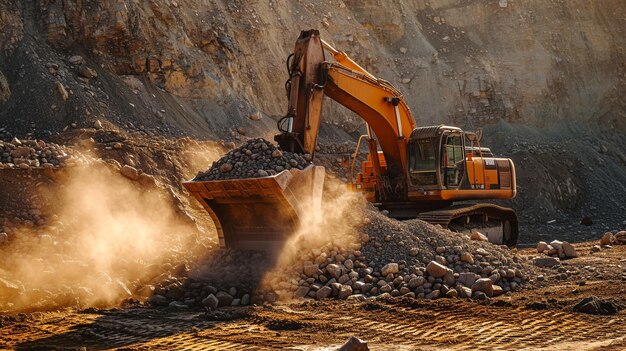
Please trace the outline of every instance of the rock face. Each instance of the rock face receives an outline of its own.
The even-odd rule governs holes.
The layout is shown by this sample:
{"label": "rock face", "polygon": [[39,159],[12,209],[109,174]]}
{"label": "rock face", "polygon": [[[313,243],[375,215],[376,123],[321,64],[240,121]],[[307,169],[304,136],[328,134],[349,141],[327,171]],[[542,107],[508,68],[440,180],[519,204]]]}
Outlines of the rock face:
{"label": "rock face", "polygon": [[200,172],[194,179],[196,181],[263,177],[294,168],[302,170],[310,163],[307,159],[307,155],[300,155],[279,150],[275,145],[263,139],[251,139],[238,148],[231,151],[212,165],[210,169],[204,172]]}

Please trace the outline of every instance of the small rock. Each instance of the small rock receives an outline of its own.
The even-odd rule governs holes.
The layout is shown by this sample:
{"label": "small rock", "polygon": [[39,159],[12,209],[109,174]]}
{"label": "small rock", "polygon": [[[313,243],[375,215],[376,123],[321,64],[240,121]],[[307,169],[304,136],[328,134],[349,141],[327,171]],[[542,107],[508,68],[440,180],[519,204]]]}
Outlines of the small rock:
{"label": "small rock", "polygon": [[613,237],[613,233],[609,232],[606,232],[603,236],[600,241],[600,245],[610,245],[612,244],[614,239]]}
{"label": "small rock", "polygon": [[272,152],[272,157],[275,158],[279,158],[283,156],[283,153],[279,150],[277,149]]}
{"label": "small rock", "polygon": [[317,264],[310,263],[306,263],[303,268],[303,271],[306,276],[311,277],[315,274],[319,272],[319,268]]}
{"label": "small rock", "polygon": [[382,268],[381,272],[382,276],[386,276],[390,274],[393,274],[398,273],[399,269],[399,267],[397,263],[389,263]]}
{"label": "small rock", "polygon": [[65,101],[69,98],[69,94],[64,86],[61,82],[57,81],[56,84],[57,89],[63,100],[64,101]]}
{"label": "small rock", "polygon": [[538,253],[542,253],[548,251],[549,251],[549,246],[546,242],[542,241],[540,241],[537,245],[537,251]]}
{"label": "small rock", "polygon": [[299,286],[295,293],[294,294],[296,298],[303,298],[307,296],[309,292],[310,288],[305,286]]}
{"label": "small rock", "polygon": [[487,278],[482,278],[475,281],[471,288],[474,292],[478,291],[484,293],[489,297],[493,296],[493,283],[491,279]]}
{"label": "small rock", "polygon": [[559,258],[553,257],[537,257],[533,259],[533,263],[535,266],[542,267],[552,267],[560,264],[560,262]]}
{"label": "small rock", "polygon": [[353,291],[351,286],[349,285],[345,285],[345,284],[341,286],[339,293],[339,299],[345,299],[352,294]]}
{"label": "small rock", "polygon": [[415,247],[414,247],[410,249],[409,254],[410,256],[414,257],[418,255],[419,253],[419,248]]}
{"label": "small rock", "polygon": [[95,78],[98,76],[97,72],[93,69],[90,68],[85,65],[83,65],[79,68],[78,73],[83,77],[89,79]]}
{"label": "small rock", "polygon": [[218,298],[215,295],[211,294],[201,301],[202,305],[203,305],[211,309],[211,310],[215,310],[219,306],[219,302]]}
{"label": "small rock", "polygon": [[469,264],[474,264],[474,259],[470,252],[464,252],[461,257],[461,261],[465,262]]}
{"label": "small rock", "polygon": [[483,234],[474,229],[471,232],[470,239],[472,240],[488,242],[488,238]]}
{"label": "small rock", "polygon": [[353,336],[352,336],[337,350],[340,351],[369,351],[369,349],[367,343],[362,340],[357,338]]}
{"label": "small rock", "polygon": [[319,300],[325,299],[330,297],[332,293],[332,288],[328,286],[325,286],[321,288],[316,292],[316,298]]}
{"label": "small rock", "polygon": [[219,167],[219,171],[222,173],[226,173],[230,172],[233,168],[233,165],[229,163],[224,163]]}
{"label": "small rock", "polygon": [[476,280],[476,274],[471,272],[463,272],[465,273],[460,273],[458,278],[457,281],[462,284],[466,287],[470,287],[470,289]]}
{"label": "small rock", "polygon": [[69,61],[70,64],[75,65],[79,65],[83,63],[84,61],[83,57],[79,55],[73,55],[75,56],[71,56],[68,61]]}
{"label": "small rock", "polygon": [[342,274],[342,270],[340,266],[336,264],[329,264],[326,266],[326,270],[333,278],[338,279],[340,278]]}
{"label": "small rock", "polygon": [[261,113],[257,111],[257,112],[254,113],[249,116],[249,119],[253,121],[257,121],[261,119]]}
{"label": "small rock", "polygon": [[133,180],[138,180],[139,178],[139,171],[135,168],[129,165],[124,165],[124,166],[120,168],[120,173],[127,178]]}
{"label": "small rock", "polygon": [[218,300],[219,302],[219,306],[230,306],[234,298],[229,294],[228,293],[223,291],[219,291],[215,296]]}
{"label": "small rock", "polygon": [[436,278],[442,277],[446,275],[450,270],[450,269],[443,265],[434,261],[432,261],[427,264],[426,270],[430,275]]}
{"label": "small rock", "polygon": [[103,129],[103,126],[100,120],[96,120],[94,123],[94,128],[99,130]]}
{"label": "small rock", "polygon": [[598,245],[594,245],[593,247],[592,245],[591,251],[594,252],[599,252],[601,251],[601,247]]}
{"label": "small rock", "polygon": [[573,258],[577,257],[577,253],[574,247],[569,243],[565,241],[565,242],[562,243],[562,247],[565,257],[569,258]]}
{"label": "small rock", "polygon": [[613,315],[617,313],[618,309],[616,305],[611,301],[602,300],[595,296],[591,296],[583,299],[577,304],[573,308],[573,312],[578,312],[597,315]]}

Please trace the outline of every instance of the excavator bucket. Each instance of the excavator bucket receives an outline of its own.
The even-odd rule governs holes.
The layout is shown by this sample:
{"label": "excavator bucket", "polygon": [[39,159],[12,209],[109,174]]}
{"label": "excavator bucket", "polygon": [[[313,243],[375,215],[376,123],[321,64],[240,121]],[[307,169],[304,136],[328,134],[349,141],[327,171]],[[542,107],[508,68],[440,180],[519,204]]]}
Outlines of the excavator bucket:
{"label": "excavator bucket", "polygon": [[270,251],[279,250],[290,236],[298,229],[301,219],[306,212],[313,211],[320,206],[325,172],[324,167],[311,165],[303,170],[293,169],[283,171],[273,176],[258,178],[208,181],[189,181],[183,183],[184,187],[198,200],[214,221],[218,234],[221,248],[250,249]]}

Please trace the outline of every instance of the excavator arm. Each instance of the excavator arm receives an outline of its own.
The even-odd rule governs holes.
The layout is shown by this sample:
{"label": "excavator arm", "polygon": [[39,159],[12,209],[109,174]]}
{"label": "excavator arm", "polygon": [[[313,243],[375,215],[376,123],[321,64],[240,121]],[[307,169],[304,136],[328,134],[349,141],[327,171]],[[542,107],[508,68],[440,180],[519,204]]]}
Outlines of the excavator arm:
{"label": "excavator arm", "polygon": [[[323,98],[327,96],[354,112],[367,123],[369,138],[370,155],[378,155],[375,138],[380,145],[386,164],[384,173],[377,160],[374,156],[374,173],[382,180],[377,184],[388,184],[388,190],[381,189],[380,194],[384,197],[402,198],[406,197],[404,174],[406,174],[406,145],[408,137],[415,128],[415,124],[412,114],[401,93],[389,83],[372,75],[342,52],[337,50],[322,40],[317,30],[302,31],[296,43],[293,56],[288,61],[289,79],[286,85],[289,99],[288,113],[279,123],[280,134],[274,137],[283,149],[295,152],[314,154],[319,128]],[[325,62],[324,47],[332,54],[336,62]]]}

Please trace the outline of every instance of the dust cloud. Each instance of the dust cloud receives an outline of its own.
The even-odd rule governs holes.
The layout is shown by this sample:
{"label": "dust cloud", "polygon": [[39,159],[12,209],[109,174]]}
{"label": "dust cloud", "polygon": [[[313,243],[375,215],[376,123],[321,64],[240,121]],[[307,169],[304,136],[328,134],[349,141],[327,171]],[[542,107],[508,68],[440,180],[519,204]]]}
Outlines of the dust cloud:
{"label": "dust cloud", "polygon": [[125,178],[102,161],[93,161],[66,169],[65,176],[51,193],[51,219],[46,227],[34,229],[23,228],[16,231],[14,240],[0,249],[0,311],[22,311],[50,309],[69,306],[84,307],[90,306],[101,307],[116,305],[125,299],[146,297],[152,294],[153,284],[165,277],[179,263],[192,258],[195,248],[199,247],[194,225],[181,220],[172,204],[171,194],[157,186],[146,189]]}
{"label": "dust cloud", "polygon": [[352,250],[360,250],[360,234],[358,230],[359,226],[363,224],[362,209],[366,205],[360,194],[348,190],[345,183],[333,178],[326,177],[321,204],[318,208],[309,208],[300,215],[300,226],[298,230],[285,244],[275,265],[266,275],[260,285],[261,289],[270,289],[278,293],[280,299],[291,296],[285,285],[285,275],[291,273],[297,282],[303,266],[307,261],[314,262],[324,251],[337,253]]}

